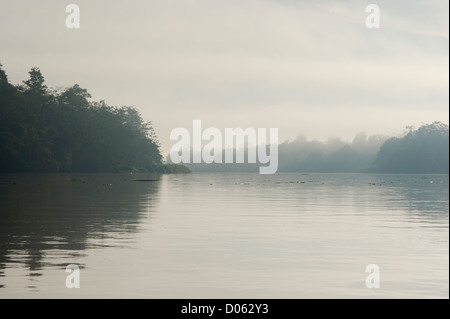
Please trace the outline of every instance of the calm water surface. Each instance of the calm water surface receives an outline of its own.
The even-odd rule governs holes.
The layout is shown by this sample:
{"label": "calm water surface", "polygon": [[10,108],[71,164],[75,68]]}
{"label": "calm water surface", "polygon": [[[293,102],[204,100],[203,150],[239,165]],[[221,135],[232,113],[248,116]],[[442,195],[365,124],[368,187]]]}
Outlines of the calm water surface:
{"label": "calm water surface", "polygon": [[[283,174],[269,175],[229,174],[150,175],[75,175],[0,175],[0,298],[436,298],[449,298],[449,196],[448,175],[300,174]],[[69,263],[80,266],[80,289],[66,289],[66,267]],[[367,264],[377,264],[380,270],[380,289],[368,289],[365,284]]]}

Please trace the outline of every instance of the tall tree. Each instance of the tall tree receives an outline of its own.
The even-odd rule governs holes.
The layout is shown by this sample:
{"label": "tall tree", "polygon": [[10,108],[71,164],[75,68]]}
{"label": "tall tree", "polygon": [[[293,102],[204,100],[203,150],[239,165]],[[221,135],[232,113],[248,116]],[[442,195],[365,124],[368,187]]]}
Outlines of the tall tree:
{"label": "tall tree", "polygon": [[23,82],[25,85],[25,91],[33,94],[40,95],[45,95],[47,91],[47,87],[44,83],[45,81],[43,76],[39,68],[32,68],[29,72],[29,79]]}

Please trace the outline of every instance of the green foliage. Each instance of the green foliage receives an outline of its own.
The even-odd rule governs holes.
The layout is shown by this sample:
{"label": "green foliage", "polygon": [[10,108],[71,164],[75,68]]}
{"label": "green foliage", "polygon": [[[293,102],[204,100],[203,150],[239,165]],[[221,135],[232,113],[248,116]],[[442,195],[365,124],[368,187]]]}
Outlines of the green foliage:
{"label": "green foliage", "polygon": [[47,86],[43,84],[45,81],[43,76],[38,68],[32,68],[29,73],[30,77],[28,80],[22,82],[25,84],[25,92],[39,96],[45,96],[47,92]]}
{"label": "green foliage", "polygon": [[424,125],[415,131],[411,126],[406,128],[410,131],[402,138],[391,138],[384,143],[377,154],[376,167],[376,171],[386,173],[449,173],[449,126],[440,122],[435,122],[428,125]]}
{"label": "green foliage", "polygon": [[159,173],[184,172],[183,168],[163,165],[157,138],[149,121],[145,122],[137,110],[132,107],[114,107],[107,105],[104,101],[90,102],[91,95],[77,84],[60,92],[49,90],[39,69],[34,67],[29,73],[30,77],[22,86],[12,86],[8,81],[7,77],[0,64],[0,172],[155,172]]}

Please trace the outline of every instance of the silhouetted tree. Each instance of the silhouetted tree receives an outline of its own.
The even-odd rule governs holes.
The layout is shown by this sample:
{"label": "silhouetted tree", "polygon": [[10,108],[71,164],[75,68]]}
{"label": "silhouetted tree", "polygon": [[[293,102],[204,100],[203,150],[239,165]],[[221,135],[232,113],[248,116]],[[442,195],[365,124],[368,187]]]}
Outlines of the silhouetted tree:
{"label": "silhouetted tree", "polygon": [[47,91],[47,87],[48,86],[44,85],[44,80],[45,81],[43,76],[38,68],[32,68],[29,73],[30,77],[28,80],[22,82],[25,84],[25,92],[29,92],[36,95],[45,95]]}

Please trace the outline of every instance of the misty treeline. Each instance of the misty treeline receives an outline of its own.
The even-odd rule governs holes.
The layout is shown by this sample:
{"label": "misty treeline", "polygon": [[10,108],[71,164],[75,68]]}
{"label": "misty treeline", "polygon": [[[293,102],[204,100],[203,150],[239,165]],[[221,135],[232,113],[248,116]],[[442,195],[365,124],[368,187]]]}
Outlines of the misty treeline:
{"label": "misty treeline", "polygon": [[325,143],[313,141],[307,141],[303,136],[294,141],[280,145],[279,166],[279,171],[294,172],[323,172],[346,173],[368,172],[389,173],[449,173],[449,126],[439,122],[434,123],[424,125],[417,129],[408,126],[409,133],[402,137],[389,137],[378,135],[367,137],[366,133],[358,133],[352,142],[345,142],[339,139],[331,139]]}
{"label": "misty treeline", "polygon": [[77,84],[71,87],[60,90],[51,89],[46,86],[43,76],[38,68],[32,68],[29,74],[29,78],[20,85],[13,85],[9,83],[7,76],[0,63],[0,172],[155,172],[159,173],[172,172],[184,172],[188,170],[180,165],[163,165],[158,142],[150,122],[145,122],[134,107],[115,107],[107,105],[104,101],[90,101],[91,95]]}
{"label": "misty treeline", "polygon": [[313,141],[307,141],[306,137],[299,135],[295,141],[285,143],[280,145],[279,152],[279,170],[287,172],[323,172],[344,173],[363,172],[371,165],[380,147],[387,138],[384,136],[373,136],[367,137],[366,133],[358,133],[355,137],[352,142],[345,142],[338,138],[331,138],[327,142]]}
{"label": "misty treeline", "polygon": [[440,122],[434,122],[430,124],[424,125],[417,129],[413,129],[412,127],[408,127],[409,131],[404,137],[400,138],[395,137],[387,140],[381,147],[377,155],[375,163],[375,170],[380,172],[391,173],[449,173],[449,126]]}
{"label": "misty treeline", "polygon": [[[379,135],[368,136],[364,133],[358,133],[351,142],[345,142],[338,138],[331,138],[327,142],[315,141],[308,141],[305,136],[300,135],[293,141],[283,143],[279,145],[278,172],[329,173],[434,173],[449,173],[449,126],[440,122],[433,123],[424,125],[417,129],[410,127],[403,137],[391,137]],[[191,171],[206,172],[211,171],[258,172],[259,163],[253,164],[185,164]]]}
{"label": "misty treeline", "polygon": [[[86,90],[77,85],[60,90],[48,89],[40,70],[34,67],[29,73],[29,78],[20,85],[11,85],[0,63],[0,172],[7,172],[189,172],[183,165],[163,164],[158,141],[150,122],[145,122],[134,107],[115,107],[107,105],[104,101],[90,101],[91,96]],[[279,144],[278,172],[325,172],[342,173],[365,172],[394,173],[449,173],[449,126],[439,122],[435,122],[416,129],[408,126],[408,131],[403,137],[369,136],[363,133],[357,134],[352,142],[345,142],[340,139],[331,139],[326,142],[309,141],[303,136],[298,136],[296,140]],[[260,164],[217,164],[184,164],[194,171],[258,171]]]}

